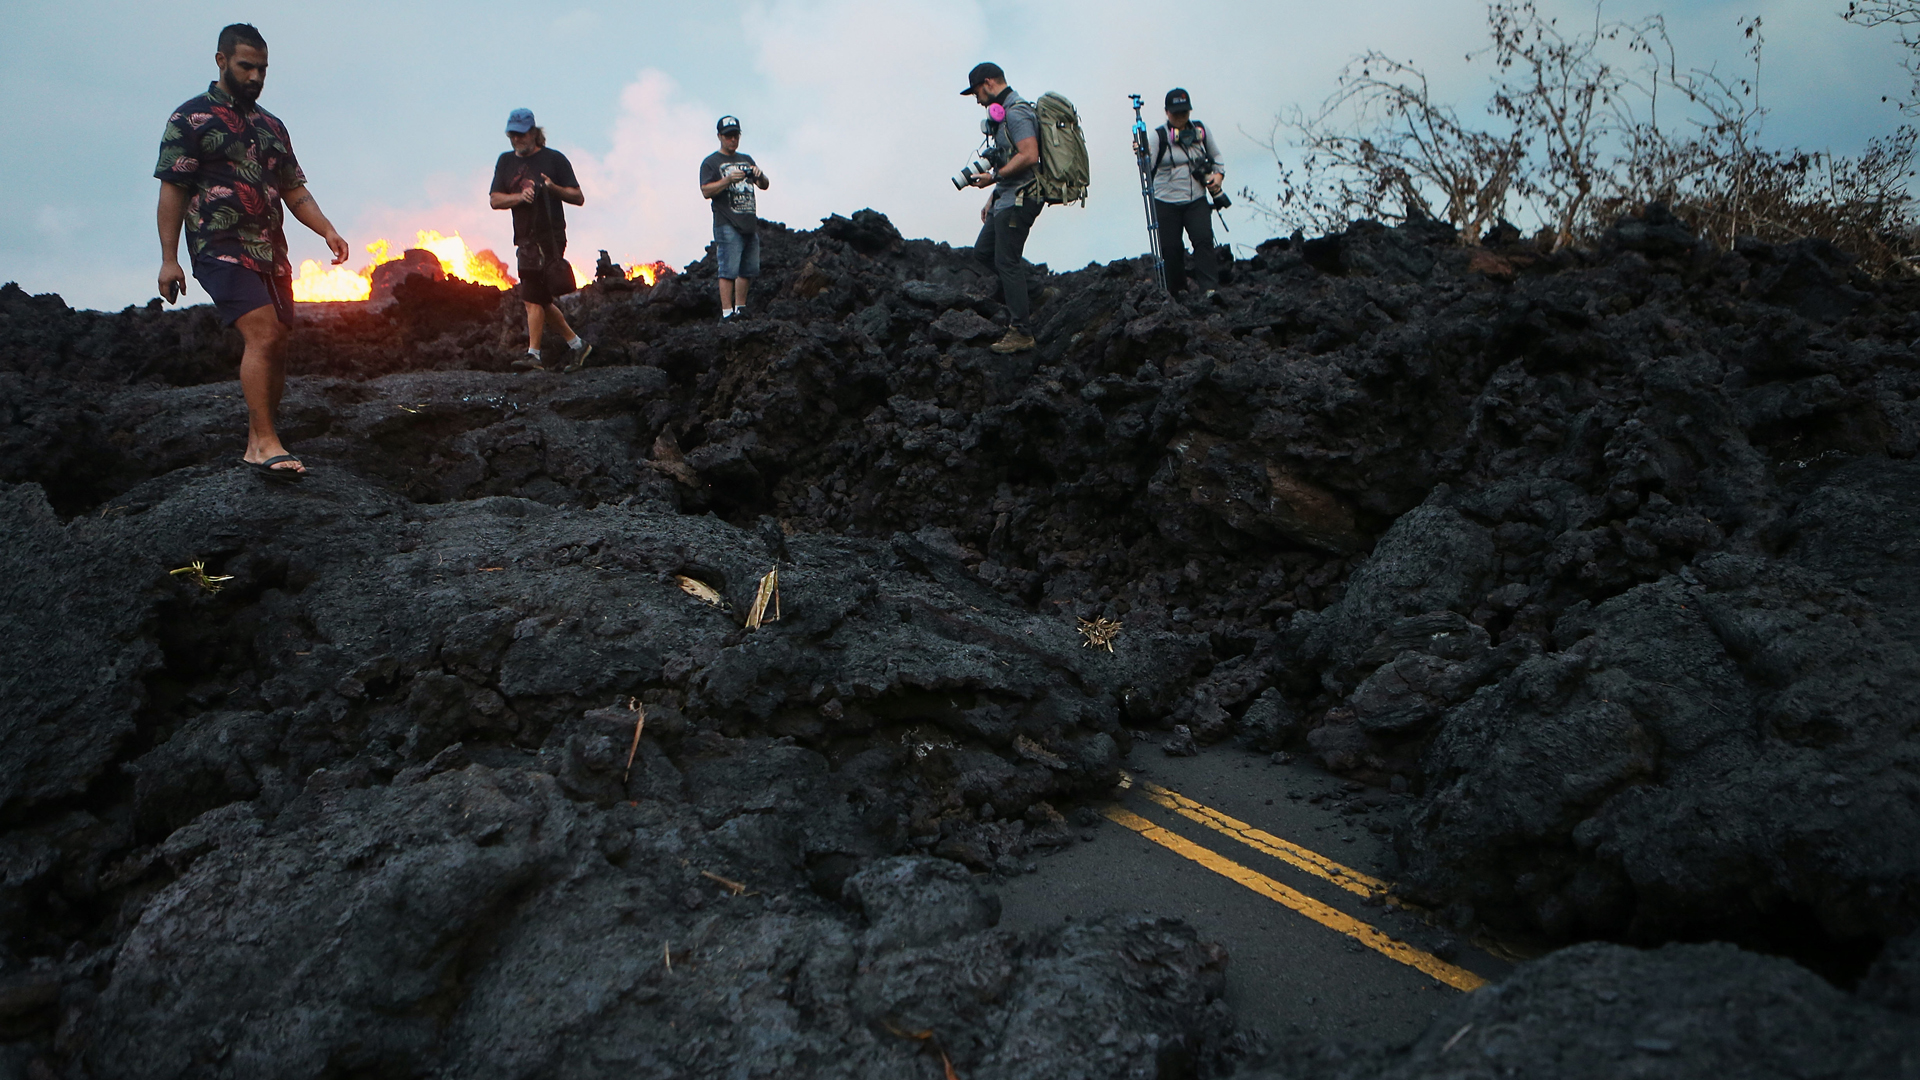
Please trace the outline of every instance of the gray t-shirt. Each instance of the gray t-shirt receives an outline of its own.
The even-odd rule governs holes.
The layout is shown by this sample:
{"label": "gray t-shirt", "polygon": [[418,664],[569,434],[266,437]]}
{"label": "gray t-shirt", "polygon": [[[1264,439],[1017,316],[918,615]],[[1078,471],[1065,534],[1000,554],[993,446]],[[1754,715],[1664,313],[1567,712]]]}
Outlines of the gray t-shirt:
{"label": "gray t-shirt", "polygon": [[[1010,161],[1017,152],[1017,142],[1026,139],[1037,139],[1039,124],[1035,107],[1009,88],[1007,96],[1002,103],[1007,112],[1007,119],[996,126],[994,140],[1003,161]],[[1036,180],[1037,164],[1016,176],[999,180],[995,186],[992,207],[994,212],[1013,206],[1017,191]]]}
{"label": "gray t-shirt", "polygon": [[[1152,197],[1159,201],[1176,204],[1187,203],[1206,196],[1205,187],[1193,175],[1191,164],[1194,159],[1203,156],[1198,145],[1190,149],[1181,147],[1176,134],[1164,126],[1148,136],[1149,142],[1147,149],[1150,155],[1157,152],[1162,138],[1166,138],[1166,150],[1160,157],[1152,179]],[[1223,162],[1210,130],[1203,125],[1192,125],[1205,135],[1201,141],[1207,157],[1211,158],[1214,170],[1224,173]]]}
{"label": "gray t-shirt", "polygon": [[[757,231],[756,183],[742,174],[710,200],[716,222],[723,222],[733,225],[742,235],[751,235]],[[702,161],[700,169],[700,182],[703,187],[721,179],[726,168],[757,164],[751,156],[743,153],[727,154],[715,152]]]}

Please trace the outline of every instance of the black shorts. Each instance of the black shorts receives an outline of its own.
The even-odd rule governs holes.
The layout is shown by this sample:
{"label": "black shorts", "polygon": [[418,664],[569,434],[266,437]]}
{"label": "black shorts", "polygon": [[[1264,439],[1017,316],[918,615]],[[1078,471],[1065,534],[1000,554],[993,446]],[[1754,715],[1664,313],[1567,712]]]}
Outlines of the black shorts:
{"label": "black shorts", "polygon": [[194,277],[210,295],[223,322],[230,327],[243,316],[262,307],[273,305],[280,322],[290,329],[295,325],[294,304],[291,288],[291,279],[263,273],[203,253],[192,260]]}
{"label": "black shorts", "polygon": [[566,246],[566,240],[563,234],[557,241],[550,241],[543,244],[522,244],[517,247],[517,258],[520,296],[525,302],[544,306],[553,302],[554,298],[545,280],[546,252],[551,252],[555,258],[563,258]]}

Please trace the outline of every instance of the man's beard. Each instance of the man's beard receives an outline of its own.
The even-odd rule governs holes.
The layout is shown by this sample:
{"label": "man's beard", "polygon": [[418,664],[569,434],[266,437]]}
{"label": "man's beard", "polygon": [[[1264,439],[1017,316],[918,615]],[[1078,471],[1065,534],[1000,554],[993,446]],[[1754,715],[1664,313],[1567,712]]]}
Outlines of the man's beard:
{"label": "man's beard", "polygon": [[258,84],[249,85],[245,84],[237,84],[223,73],[222,80],[222,85],[240,106],[250,108],[255,105],[263,87]]}

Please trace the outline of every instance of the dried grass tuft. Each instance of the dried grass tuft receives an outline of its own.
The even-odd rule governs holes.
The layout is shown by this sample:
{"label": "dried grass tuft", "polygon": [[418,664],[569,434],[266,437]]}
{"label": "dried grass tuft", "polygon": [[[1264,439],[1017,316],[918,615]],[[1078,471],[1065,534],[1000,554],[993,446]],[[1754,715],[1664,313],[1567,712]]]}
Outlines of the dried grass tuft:
{"label": "dried grass tuft", "polygon": [[171,576],[187,575],[190,581],[211,593],[218,593],[222,588],[221,582],[232,580],[232,575],[208,575],[205,571],[204,560],[194,560],[187,566],[169,571]]}
{"label": "dried grass tuft", "polygon": [[1120,621],[1099,617],[1092,620],[1080,619],[1078,629],[1085,639],[1082,647],[1092,647],[1105,648],[1109,653],[1113,652],[1113,642],[1122,629]]}

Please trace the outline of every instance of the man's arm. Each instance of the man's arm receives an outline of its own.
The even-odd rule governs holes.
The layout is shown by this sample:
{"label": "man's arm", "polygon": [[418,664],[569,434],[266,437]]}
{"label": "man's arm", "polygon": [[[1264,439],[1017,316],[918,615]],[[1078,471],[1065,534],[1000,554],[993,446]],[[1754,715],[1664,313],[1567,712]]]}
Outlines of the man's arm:
{"label": "man's arm", "polygon": [[530,203],[533,198],[531,182],[521,192],[490,192],[490,205],[493,210],[504,210]]}
{"label": "man's arm", "polygon": [[338,233],[319,207],[317,202],[303,184],[284,195],[285,206],[302,224],[324,239],[333,255],[332,263],[337,266],[348,260],[350,253],[349,245]]}
{"label": "man's arm", "polygon": [[584,195],[582,189],[577,186],[570,187],[555,183],[549,175],[542,173],[542,180],[548,189],[564,202],[572,205],[579,206],[584,204]]}
{"label": "man's arm", "polygon": [[733,183],[736,178],[728,174],[732,166],[724,166],[719,169],[717,177],[711,181],[702,182],[700,187],[703,197],[710,199],[717,197],[720,193]]}
{"label": "man's arm", "polygon": [[191,194],[189,188],[161,180],[156,216],[162,256],[162,264],[158,279],[159,294],[172,303],[186,290],[186,275],[178,260],[178,247],[185,213]]}
{"label": "man's arm", "polygon": [[1017,140],[1015,156],[996,172],[999,177],[1017,176],[1036,166],[1039,156],[1037,136]]}

